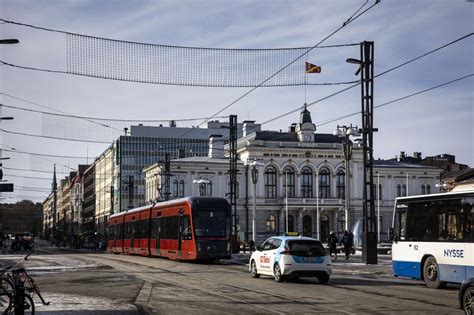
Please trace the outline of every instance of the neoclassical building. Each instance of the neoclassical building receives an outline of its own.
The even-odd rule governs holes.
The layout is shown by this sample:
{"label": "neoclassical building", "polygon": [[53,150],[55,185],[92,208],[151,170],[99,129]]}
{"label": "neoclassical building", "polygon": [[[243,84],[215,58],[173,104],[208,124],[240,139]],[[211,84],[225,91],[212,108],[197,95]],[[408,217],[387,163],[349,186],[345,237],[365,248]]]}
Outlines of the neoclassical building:
{"label": "neoclassical building", "polygon": [[[345,227],[345,212],[346,171],[341,137],[330,134],[317,133],[309,112],[305,107],[300,114],[299,122],[291,125],[287,132],[275,131],[255,131],[244,133],[237,143],[237,152],[239,157],[238,168],[237,210],[240,239],[252,239],[252,212],[255,199],[256,210],[257,241],[262,241],[270,236],[285,233],[288,220],[288,230],[319,238],[325,241],[330,231],[342,233]],[[435,185],[439,182],[440,169],[413,164],[379,160],[374,162],[374,183],[376,187],[377,197],[375,202],[380,231],[380,239],[386,239],[391,222],[394,201],[397,196],[438,192]],[[170,188],[171,198],[203,195],[225,197],[229,194],[229,159],[225,157],[226,148],[218,138],[212,138],[208,157],[191,157],[171,160],[170,169]],[[362,218],[363,172],[362,149],[354,144],[352,156],[349,165],[349,187],[350,193],[349,224],[350,228]],[[145,169],[146,202],[151,203],[163,197],[159,194],[163,177],[162,165],[155,164]],[[255,188],[252,179],[252,170],[257,179]],[[254,200],[253,194],[254,188],[257,192]]]}

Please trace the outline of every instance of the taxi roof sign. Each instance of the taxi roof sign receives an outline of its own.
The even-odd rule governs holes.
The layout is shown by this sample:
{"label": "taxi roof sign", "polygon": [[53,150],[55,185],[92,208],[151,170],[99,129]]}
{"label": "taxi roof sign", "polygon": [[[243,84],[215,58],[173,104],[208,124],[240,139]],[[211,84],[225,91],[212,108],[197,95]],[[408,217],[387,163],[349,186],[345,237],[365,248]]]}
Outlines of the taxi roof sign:
{"label": "taxi roof sign", "polygon": [[284,236],[300,236],[302,235],[298,232],[288,232],[284,233]]}

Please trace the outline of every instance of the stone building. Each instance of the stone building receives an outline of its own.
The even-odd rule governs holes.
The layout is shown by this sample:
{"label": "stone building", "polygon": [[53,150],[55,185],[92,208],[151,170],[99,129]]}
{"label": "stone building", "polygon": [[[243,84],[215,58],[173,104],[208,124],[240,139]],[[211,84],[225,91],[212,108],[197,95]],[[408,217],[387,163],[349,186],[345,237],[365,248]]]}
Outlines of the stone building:
{"label": "stone building", "polygon": [[[288,230],[298,232],[325,240],[331,230],[342,233],[345,228],[345,183],[346,171],[341,137],[330,134],[317,133],[309,111],[305,108],[301,111],[299,123],[291,125],[287,132],[253,130],[243,133],[237,144],[238,155],[240,159],[238,163],[237,213],[240,239],[252,239],[252,209],[254,205],[252,171],[255,166],[256,177],[255,196],[257,235],[257,240],[261,241],[272,235],[285,233],[288,220]],[[392,216],[394,200],[399,195],[433,193],[437,191],[436,184],[439,180],[440,169],[394,161],[380,161],[374,161],[374,182],[379,200],[376,203],[381,239],[386,239]],[[227,197],[229,192],[229,160],[223,145],[221,150],[218,145],[210,146],[208,157],[194,157],[172,160],[170,164],[170,198],[201,195]],[[362,218],[363,174],[362,149],[354,144],[349,174],[350,192],[349,227],[355,225]],[[145,169],[146,200],[150,204],[165,197],[160,194],[164,176],[163,164],[157,163]],[[216,139],[211,139],[211,143],[220,143]]]}

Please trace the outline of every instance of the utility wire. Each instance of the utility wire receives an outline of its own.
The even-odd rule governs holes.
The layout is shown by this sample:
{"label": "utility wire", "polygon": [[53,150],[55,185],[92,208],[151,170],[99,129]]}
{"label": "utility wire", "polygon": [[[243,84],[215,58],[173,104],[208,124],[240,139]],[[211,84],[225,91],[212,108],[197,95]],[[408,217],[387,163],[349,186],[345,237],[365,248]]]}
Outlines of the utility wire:
{"label": "utility wire", "polygon": [[[459,81],[470,77],[474,76],[474,73],[443,83],[426,89],[392,100],[391,101],[374,106],[374,109],[386,106],[391,104],[411,97],[442,87]],[[360,114],[360,111],[358,111],[350,114],[338,117],[322,123],[316,124],[317,127],[329,124],[340,120],[346,118]]]}
{"label": "utility wire", "polygon": [[29,176],[23,176],[11,174],[4,173],[4,176],[11,177],[26,178],[30,179],[34,179],[45,180],[52,181],[52,178],[37,177]]}
{"label": "utility wire", "polygon": [[[43,170],[27,169],[21,168],[15,168],[7,167],[3,166],[2,168],[8,170],[29,171],[27,172],[37,172],[44,173],[53,174],[53,170],[49,171]],[[67,173],[56,171],[57,174],[67,175],[70,173]]]}
{"label": "utility wire", "polygon": [[252,88],[248,91],[218,111],[206,120],[202,122],[199,126],[221,113],[250,94],[257,89],[290,66],[297,61],[331,37],[337,33],[342,29],[372,8],[380,2],[380,0],[376,0],[375,3],[368,8],[361,12],[362,13],[356,14],[362,9],[360,8],[345,22],[341,26],[318,42],[318,43],[311,47],[305,52],[269,77],[256,86]]}
{"label": "utility wire", "polygon": [[[81,119],[86,120],[88,119],[96,121],[103,121],[126,122],[135,122],[158,123],[165,123],[170,121],[183,122],[193,121],[205,119],[204,117],[193,118],[171,119],[159,119],[161,120],[153,119],[126,119],[110,118],[83,116],[67,114],[62,114],[50,112],[35,110],[16,106],[8,105],[0,103],[0,106],[13,109],[37,113],[50,115],[55,116]],[[0,92],[0,94],[19,100],[39,106],[46,107],[40,104],[29,101],[4,93]],[[218,118],[227,118],[227,116],[219,116]]]}
{"label": "utility wire", "polygon": [[[138,44],[150,46],[170,47],[175,48],[193,48],[215,50],[215,49],[228,50],[261,50],[263,49],[241,48],[236,49],[234,48],[226,48],[206,47],[184,46],[168,45],[140,42],[120,40],[102,37],[100,37],[70,32],[37,26],[33,25],[0,18],[0,21],[4,23],[17,25],[31,28],[41,30],[59,33],[69,35],[74,35],[97,39],[126,43]],[[358,46],[358,43],[347,43],[345,44],[340,44],[321,46],[316,48],[332,48],[354,46]],[[271,50],[294,49],[304,49],[310,47],[292,47],[290,48],[280,47],[278,48],[264,49],[267,50]],[[356,12],[357,14],[360,10],[365,4]],[[381,0],[375,0],[378,2]],[[355,15],[354,14],[350,19]]]}
{"label": "utility wire", "polygon": [[[65,71],[61,70],[55,70],[33,67],[24,66],[10,63],[3,60],[0,60],[1,65],[5,65],[14,68],[44,72],[53,73],[63,74],[101,79],[105,80],[120,81],[139,83],[146,84],[157,84],[162,85],[160,84],[173,85],[185,85],[187,84],[160,83],[139,81],[135,80],[114,78],[100,77],[92,75],[75,73]],[[340,82],[336,82],[314,83],[303,83],[305,85],[318,86],[346,85],[354,83],[356,81],[342,81]],[[282,71],[287,68],[287,66],[281,70],[268,79],[261,83],[259,87],[266,82]],[[286,86],[304,85],[300,84],[295,84],[291,85]],[[297,58],[293,63],[298,60]],[[210,118],[214,118],[214,116]]]}
{"label": "utility wire", "polygon": [[[474,33],[469,33],[446,44],[425,53],[419,56],[413,58],[396,66],[386,70],[374,76],[374,78],[379,77],[404,66],[417,60],[427,56],[435,52],[447,47],[451,45],[467,38],[473,35]],[[306,105],[308,107],[340,94],[357,86],[360,85],[360,80],[358,83],[350,86],[321,98]],[[295,109],[270,119],[260,124],[263,125],[269,123],[282,118],[286,116],[301,110],[303,108],[301,107],[295,108]]]}

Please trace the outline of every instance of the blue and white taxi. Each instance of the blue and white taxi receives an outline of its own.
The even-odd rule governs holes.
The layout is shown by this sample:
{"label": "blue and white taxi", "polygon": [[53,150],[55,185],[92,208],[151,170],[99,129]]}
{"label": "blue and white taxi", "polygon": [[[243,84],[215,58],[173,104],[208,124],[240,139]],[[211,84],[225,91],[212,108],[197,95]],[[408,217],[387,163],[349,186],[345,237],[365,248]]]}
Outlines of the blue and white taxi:
{"label": "blue and white taxi", "polygon": [[331,261],[330,257],[319,240],[310,237],[296,236],[275,236],[268,239],[256,248],[252,254],[249,261],[249,270],[253,278],[257,278],[261,275],[269,275],[274,277],[275,281],[282,282],[287,278],[296,279],[300,277],[317,277],[320,283],[327,283],[332,272]]}

